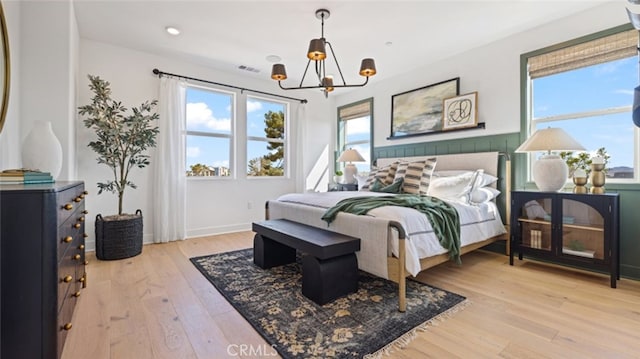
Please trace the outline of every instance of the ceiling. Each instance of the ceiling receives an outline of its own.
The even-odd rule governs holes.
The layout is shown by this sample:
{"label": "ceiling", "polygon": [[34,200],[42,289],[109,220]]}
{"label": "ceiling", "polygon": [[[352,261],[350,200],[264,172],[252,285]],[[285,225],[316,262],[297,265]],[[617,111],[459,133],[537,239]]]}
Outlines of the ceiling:
{"label": "ceiling", "polygon": [[[173,0],[116,1],[74,0],[80,37],[188,61],[220,70],[268,80],[273,63],[265,58],[270,55],[278,55],[286,66],[289,79],[284,81],[284,85],[297,86],[307,61],[305,55],[310,39],[320,37],[321,25],[315,14],[316,9],[325,8],[331,11],[330,18],[325,21],[325,37],[332,45],[347,83],[358,83],[364,81],[358,74],[361,58],[369,57],[375,58],[378,73],[371,81],[392,77],[471,49],[601,4],[607,0],[590,1],[534,0],[488,1],[355,1],[241,1],[193,1]],[[166,26],[175,26],[181,30],[179,37],[165,33]],[[337,70],[329,65],[327,71],[337,77]],[[257,72],[242,70],[238,66],[254,68]],[[169,72],[173,69],[160,69]]]}

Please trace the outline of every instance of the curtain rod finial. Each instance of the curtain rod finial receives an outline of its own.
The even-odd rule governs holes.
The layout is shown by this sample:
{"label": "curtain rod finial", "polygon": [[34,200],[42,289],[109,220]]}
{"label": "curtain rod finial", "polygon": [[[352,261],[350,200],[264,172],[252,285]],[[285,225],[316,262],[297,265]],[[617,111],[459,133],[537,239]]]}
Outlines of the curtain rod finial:
{"label": "curtain rod finial", "polygon": [[155,67],[152,71],[155,75],[159,75],[160,73],[160,71],[156,68]]}

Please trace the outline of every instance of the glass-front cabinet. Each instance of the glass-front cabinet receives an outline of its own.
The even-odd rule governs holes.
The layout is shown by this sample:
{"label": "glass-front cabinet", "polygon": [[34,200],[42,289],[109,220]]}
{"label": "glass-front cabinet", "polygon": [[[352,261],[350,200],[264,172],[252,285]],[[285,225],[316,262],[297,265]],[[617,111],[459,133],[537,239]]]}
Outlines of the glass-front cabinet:
{"label": "glass-front cabinet", "polygon": [[525,256],[529,258],[537,258],[557,263],[609,273],[611,277],[611,287],[615,289],[617,279],[619,279],[619,221],[618,217],[619,205],[617,193],[595,194],[580,194],[557,192],[512,191],[511,243],[510,264],[513,265],[513,259],[516,251],[520,260]]}

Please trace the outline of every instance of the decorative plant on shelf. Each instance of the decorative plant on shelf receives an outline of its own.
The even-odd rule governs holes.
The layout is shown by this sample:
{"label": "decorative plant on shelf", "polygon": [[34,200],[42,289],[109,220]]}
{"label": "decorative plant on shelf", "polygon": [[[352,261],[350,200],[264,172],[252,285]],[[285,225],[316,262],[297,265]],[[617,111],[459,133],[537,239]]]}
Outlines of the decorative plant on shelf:
{"label": "decorative plant on shelf", "polygon": [[78,108],[79,114],[85,116],[84,125],[95,132],[97,139],[87,145],[98,154],[97,163],[107,165],[112,173],[112,179],[97,183],[100,195],[104,190],[118,195],[118,215],[103,217],[99,213],[96,218],[96,254],[99,259],[118,259],[130,257],[142,252],[142,212],[138,209],[134,215],[123,214],[124,191],[127,187],[138,188],[135,184],[128,179],[130,172],[134,167],[143,168],[150,164],[149,156],[143,153],[148,149],[155,147],[159,128],[153,123],[160,117],[152,110],[157,104],[156,100],[143,102],[139,107],[132,107],[130,115],[122,103],[111,98],[110,83],[97,76],[88,75],[90,89],[94,94],[90,104]]}
{"label": "decorative plant on shelf", "polygon": [[578,169],[584,170],[588,174],[590,167],[591,162],[589,153],[585,152],[581,152],[576,154],[570,151],[568,152],[560,152],[560,156],[566,163],[569,169],[569,178],[573,177],[575,171]]}
{"label": "decorative plant on shelf", "polygon": [[343,173],[344,172],[340,170],[336,170],[335,173],[334,178],[334,182],[336,183],[340,183],[342,179]]}
{"label": "decorative plant on shelf", "polygon": [[584,170],[587,176],[591,170],[590,166],[592,162],[592,158],[598,156],[604,158],[605,168],[606,172],[606,165],[610,157],[607,153],[605,148],[603,147],[597,150],[593,156],[590,153],[586,152],[575,153],[570,151],[566,152],[560,152],[560,156],[566,163],[569,168],[569,178],[573,177],[575,171],[578,169]]}

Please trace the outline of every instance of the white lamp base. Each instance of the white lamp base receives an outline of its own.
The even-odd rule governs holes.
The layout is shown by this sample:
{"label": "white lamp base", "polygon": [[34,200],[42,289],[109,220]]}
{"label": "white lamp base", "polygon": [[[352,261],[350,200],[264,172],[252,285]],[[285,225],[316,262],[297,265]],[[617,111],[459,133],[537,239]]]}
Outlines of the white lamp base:
{"label": "white lamp base", "polygon": [[564,160],[559,155],[551,154],[542,155],[533,165],[533,178],[536,185],[540,191],[551,192],[556,192],[562,189],[566,184],[568,176],[568,168]]}
{"label": "white lamp base", "polygon": [[344,184],[348,184],[357,183],[357,178],[355,177],[357,173],[357,168],[353,163],[349,163],[345,165],[344,174]]}

